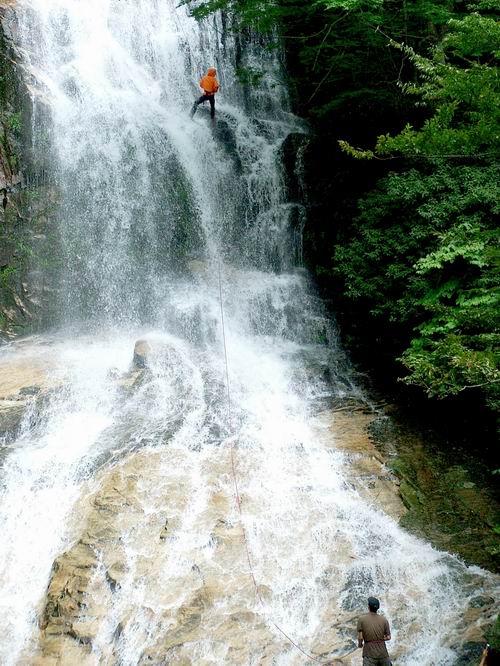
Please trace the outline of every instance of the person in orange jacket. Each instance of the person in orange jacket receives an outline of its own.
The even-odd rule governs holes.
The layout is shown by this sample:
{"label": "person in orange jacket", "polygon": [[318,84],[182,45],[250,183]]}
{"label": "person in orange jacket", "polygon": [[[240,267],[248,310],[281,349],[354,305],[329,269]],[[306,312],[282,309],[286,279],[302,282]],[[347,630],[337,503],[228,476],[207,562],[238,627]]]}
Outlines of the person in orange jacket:
{"label": "person in orange jacket", "polygon": [[200,87],[203,91],[203,95],[199,99],[195,101],[191,111],[191,117],[193,117],[196,112],[199,105],[209,100],[211,118],[214,119],[215,115],[215,95],[218,91],[220,86],[216,78],[216,69],[212,67],[208,69],[207,75],[204,76],[200,81]]}

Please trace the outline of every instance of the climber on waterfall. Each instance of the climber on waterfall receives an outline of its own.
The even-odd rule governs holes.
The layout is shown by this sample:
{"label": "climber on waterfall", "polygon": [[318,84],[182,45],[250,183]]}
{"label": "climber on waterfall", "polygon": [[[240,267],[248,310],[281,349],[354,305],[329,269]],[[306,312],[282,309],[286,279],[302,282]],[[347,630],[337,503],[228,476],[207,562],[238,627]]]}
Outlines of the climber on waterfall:
{"label": "climber on waterfall", "polygon": [[380,604],[379,600],[373,597],[368,597],[368,608],[369,612],[359,617],[357,625],[358,639],[358,647],[363,648],[363,666],[392,666],[386,646],[386,641],[391,640],[390,626],[386,618],[382,615],[377,614]]}
{"label": "climber on waterfall", "polygon": [[194,104],[191,111],[191,119],[196,112],[199,105],[209,100],[210,106],[210,115],[213,120],[215,117],[215,95],[218,91],[220,86],[216,78],[216,69],[212,67],[208,69],[207,74],[201,79],[199,84],[203,92],[202,96],[197,99]]}

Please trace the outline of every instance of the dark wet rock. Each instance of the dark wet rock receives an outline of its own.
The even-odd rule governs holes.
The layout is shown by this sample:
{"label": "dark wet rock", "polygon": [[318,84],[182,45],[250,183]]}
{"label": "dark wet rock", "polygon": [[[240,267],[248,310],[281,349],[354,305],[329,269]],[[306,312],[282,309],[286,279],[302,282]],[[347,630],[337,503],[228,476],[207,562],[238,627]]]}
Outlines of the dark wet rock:
{"label": "dark wet rock", "polygon": [[359,609],[363,609],[366,605],[366,590],[373,589],[374,582],[373,577],[373,572],[366,568],[360,568],[349,572],[346,583],[342,591],[342,606],[343,610],[351,612]]}
{"label": "dark wet rock", "polygon": [[384,452],[393,450],[394,446],[399,440],[401,436],[401,432],[396,423],[392,418],[382,415],[370,424],[369,431],[377,447]]}
{"label": "dark wet rock", "polygon": [[200,344],[205,340],[214,340],[218,322],[206,317],[200,307],[196,307],[188,311],[176,313],[171,319],[172,332],[180,337],[185,339],[194,344]]}
{"label": "dark wet rock", "polygon": [[[489,470],[478,468],[478,461],[468,460],[463,454],[459,459],[454,449],[445,449],[442,443],[436,445],[424,432],[418,432],[392,416],[381,415],[370,424],[370,433],[377,448],[382,454],[390,456],[389,467],[400,481],[400,495],[408,511],[401,519],[402,526],[441,549],[456,553],[468,562],[497,572],[500,565],[500,536],[494,531],[500,520],[500,511],[497,495],[483,482]],[[393,410],[389,404],[387,411]]]}
{"label": "dark wet rock", "polygon": [[12,403],[6,403],[4,400],[3,403],[0,407],[0,438],[4,439],[4,441],[12,441],[18,434],[26,412],[26,404],[22,402],[18,404]]}
{"label": "dark wet rock", "polygon": [[469,642],[459,648],[459,657],[453,664],[453,666],[477,666],[481,658],[484,648],[484,644]]}
{"label": "dark wet rock", "polygon": [[228,122],[222,118],[219,115],[216,120],[213,130],[213,134],[215,138],[222,146],[227,154],[233,161],[237,174],[241,173],[243,169],[240,157],[238,153],[236,137],[234,131]]}
{"label": "dark wet rock", "polygon": [[[16,116],[22,126],[15,129],[5,122],[3,126],[4,138],[3,156],[0,165],[0,189],[4,191],[0,196],[0,255],[0,272],[2,276],[2,286],[0,290],[0,342],[13,339],[26,332],[40,315],[40,304],[36,297],[40,282],[31,278],[29,267],[33,262],[31,257],[38,257],[46,243],[46,237],[42,232],[48,225],[52,194],[46,181],[30,182],[28,175],[31,157],[29,148],[32,125],[33,100],[36,94],[33,86],[27,83],[28,78],[33,81],[35,77],[20,76],[21,69],[27,71],[26,64],[19,68],[16,64],[21,58],[15,45],[18,22],[14,9],[15,0],[0,0],[0,56],[2,60],[2,111],[6,118]],[[27,187],[31,189],[26,197]]]}
{"label": "dark wet rock", "polygon": [[484,595],[478,595],[471,600],[469,605],[473,608],[481,608],[490,606],[494,604],[495,600],[491,597]]}
{"label": "dark wet rock", "polygon": [[292,133],[287,136],[282,145],[281,150],[281,161],[284,167],[286,178],[285,184],[286,188],[287,200],[290,201],[304,203],[303,167],[301,155],[306,148],[309,140],[308,136],[302,133]]}
{"label": "dark wet rock", "polygon": [[[112,571],[108,569],[105,573],[105,577],[106,581],[107,582],[112,593],[115,593],[120,587],[119,580],[118,576],[113,577],[113,575]],[[123,576],[123,568],[121,572]]]}
{"label": "dark wet rock", "polygon": [[166,519],[165,524],[160,534],[160,540],[163,541],[167,539],[168,535],[168,519]]}
{"label": "dark wet rock", "polygon": [[36,395],[41,392],[41,387],[39,386],[29,386],[22,388],[19,392],[19,394],[23,396],[32,396]]}

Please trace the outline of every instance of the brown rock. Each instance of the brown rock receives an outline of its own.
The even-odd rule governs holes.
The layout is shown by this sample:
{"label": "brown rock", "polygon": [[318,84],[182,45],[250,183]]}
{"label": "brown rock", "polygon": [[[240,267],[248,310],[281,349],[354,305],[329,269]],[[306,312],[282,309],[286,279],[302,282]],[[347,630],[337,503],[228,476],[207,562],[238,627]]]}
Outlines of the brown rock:
{"label": "brown rock", "polygon": [[324,439],[325,445],[337,448],[345,453],[348,465],[346,471],[347,479],[363,498],[370,502],[376,501],[377,507],[396,520],[400,519],[406,512],[395,477],[386,466],[386,461],[374,444],[369,433],[369,427],[374,419],[373,415],[354,410],[347,411],[327,411],[320,414],[317,420],[318,428],[318,437]]}

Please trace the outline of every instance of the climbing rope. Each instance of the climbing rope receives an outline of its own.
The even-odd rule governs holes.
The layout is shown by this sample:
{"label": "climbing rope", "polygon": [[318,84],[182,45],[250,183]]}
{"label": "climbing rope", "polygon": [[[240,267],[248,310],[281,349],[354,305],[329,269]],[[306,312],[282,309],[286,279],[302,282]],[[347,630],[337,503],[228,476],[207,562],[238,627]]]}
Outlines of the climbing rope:
{"label": "climbing rope", "polygon": [[[240,523],[249,569],[249,573],[255,590],[255,594],[260,604],[264,609],[265,605],[255,575],[254,568],[250,552],[249,543],[243,521],[243,515],[241,497],[239,490],[238,479],[236,471],[235,458],[235,448],[236,436],[231,436],[225,441],[229,442],[230,448],[231,469],[237,508],[240,516]],[[229,427],[231,431],[233,426],[232,417],[232,406],[229,375],[229,370],[223,301],[222,286],[222,278],[221,263],[219,259],[218,266],[218,280],[221,321],[225,367],[227,399],[228,417]],[[334,657],[326,659],[310,654],[299,645],[275,622],[271,618],[267,618],[268,621],[288,642],[310,660],[322,664],[326,664],[336,662],[342,664],[342,658],[348,656],[354,652],[359,648],[356,648],[341,657]]]}

